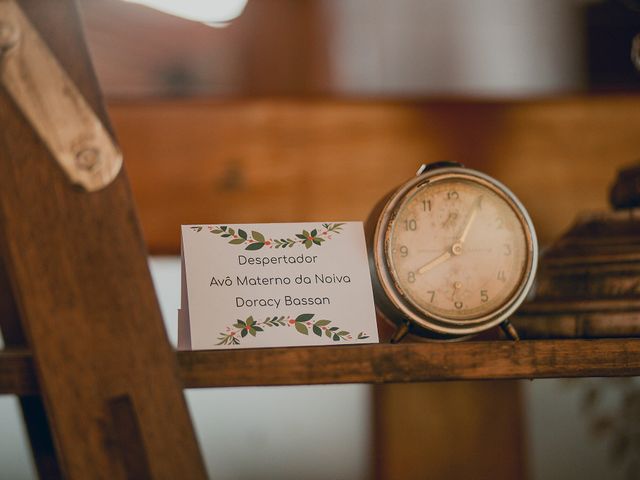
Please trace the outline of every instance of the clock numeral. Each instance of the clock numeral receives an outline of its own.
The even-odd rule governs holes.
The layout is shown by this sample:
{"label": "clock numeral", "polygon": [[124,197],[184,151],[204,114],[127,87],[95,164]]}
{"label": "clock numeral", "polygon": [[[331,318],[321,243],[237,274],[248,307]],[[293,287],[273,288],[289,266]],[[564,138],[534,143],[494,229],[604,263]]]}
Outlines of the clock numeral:
{"label": "clock numeral", "polygon": [[463,305],[463,302],[457,301],[454,304],[455,308],[459,310],[462,309]]}
{"label": "clock numeral", "polygon": [[457,191],[449,191],[447,194],[447,199],[450,200],[455,200],[459,199],[459,195]]}
{"label": "clock numeral", "polygon": [[399,249],[401,257],[407,257],[408,255],[408,247],[403,245]]}
{"label": "clock numeral", "polygon": [[427,291],[427,294],[430,295],[430,303],[433,303],[435,296],[436,291]]}
{"label": "clock numeral", "polygon": [[482,302],[485,303],[489,300],[489,298],[487,290],[481,290],[480,293],[480,297]]}
{"label": "clock numeral", "polygon": [[415,281],[415,273],[413,272],[409,272],[408,275],[408,282],[410,283],[414,283]]}
{"label": "clock numeral", "polygon": [[512,252],[511,246],[508,244],[504,244],[504,255],[506,256],[510,256]]}
{"label": "clock numeral", "polygon": [[424,211],[428,211],[430,212],[432,207],[431,206],[431,200],[422,200],[423,210]]}
{"label": "clock numeral", "polygon": [[412,220],[405,220],[404,222],[405,230],[408,231],[415,231],[417,228],[417,223],[415,219],[410,219]]}
{"label": "clock numeral", "polygon": [[506,280],[505,272],[502,270],[500,270],[497,275],[497,279],[503,282],[507,281]]}

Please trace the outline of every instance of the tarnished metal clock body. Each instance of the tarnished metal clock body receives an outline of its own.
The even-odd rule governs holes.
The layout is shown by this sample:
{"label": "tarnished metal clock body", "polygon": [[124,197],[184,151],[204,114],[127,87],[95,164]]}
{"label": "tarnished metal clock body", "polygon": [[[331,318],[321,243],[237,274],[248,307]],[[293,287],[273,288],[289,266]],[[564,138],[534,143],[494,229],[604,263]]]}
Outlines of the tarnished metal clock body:
{"label": "tarnished metal clock body", "polygon": [[369,251],[376,303],[380,312],[400,328],[400,336],[408,331],[430,338],[453,339],[475,334],[505,322],[525,298],[532,285],[537,264],[538,248],[534,227],[523,205],[503,184],[483,173],[456,165],[436,164],[427,168],[395,191],[376,208],[368,224]]}

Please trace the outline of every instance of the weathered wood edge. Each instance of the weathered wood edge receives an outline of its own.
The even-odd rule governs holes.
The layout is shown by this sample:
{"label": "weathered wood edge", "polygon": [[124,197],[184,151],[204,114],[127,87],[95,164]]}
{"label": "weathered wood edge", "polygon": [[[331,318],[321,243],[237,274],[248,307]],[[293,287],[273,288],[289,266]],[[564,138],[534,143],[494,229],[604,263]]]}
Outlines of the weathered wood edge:
{"label": "weathered wood edge", "polygon": [[[543,340],[514,342],[502,341],[451,343],[411,343],[395,345],[386,344],[370,345],[177,352],[180,372],[185,388],[361,383],[394,383],[462,380],[523,379],[576,377],[640,376],[640,339],[599,339],[595,340]],[[30,353],[25,350],[0,351],[0,394],[33,394],[37,389]]]}
{"label": "weathered wood edge", "polygon": [[456,380],[509,379],[603,376],[640,376],[640,339],[619,340],[556,340],[511,342],[499,341],[452,343],[420,343],[294,348],[281,348],[257,350],[179,352],[178,357],[182,379],[187,388],[345,383],[388,383]]}

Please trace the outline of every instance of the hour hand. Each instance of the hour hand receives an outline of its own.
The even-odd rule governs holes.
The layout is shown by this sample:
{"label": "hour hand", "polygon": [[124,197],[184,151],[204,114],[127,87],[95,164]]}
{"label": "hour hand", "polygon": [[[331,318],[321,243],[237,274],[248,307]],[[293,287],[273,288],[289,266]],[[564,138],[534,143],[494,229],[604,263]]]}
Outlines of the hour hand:
{"label": "hour hand", "polygon": [[449,259],[452,255],[451,251],[447,251],[442,254],[418,269],[417,272],[419,274],[423,274],[439,265]]}

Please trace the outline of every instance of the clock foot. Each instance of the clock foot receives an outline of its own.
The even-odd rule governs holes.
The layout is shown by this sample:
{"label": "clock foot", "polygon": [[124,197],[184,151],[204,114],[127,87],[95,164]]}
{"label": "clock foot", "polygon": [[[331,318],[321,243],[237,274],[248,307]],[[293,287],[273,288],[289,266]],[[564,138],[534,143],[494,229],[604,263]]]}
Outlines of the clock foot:
{"label": "clock foot", "polygon": [[505,334],[508,338],[514,341],[519,341],[520,339],[519,335],[516,329],[509,321],[510,320],[504,320],[500,325],[500,326]]}
{"label": "clock foot", "polygon": [[409,324],[404,322],[401,325],[400,324],[391,338],[389,342],[393,344],[398,343],[408,334],[409,330]]}

